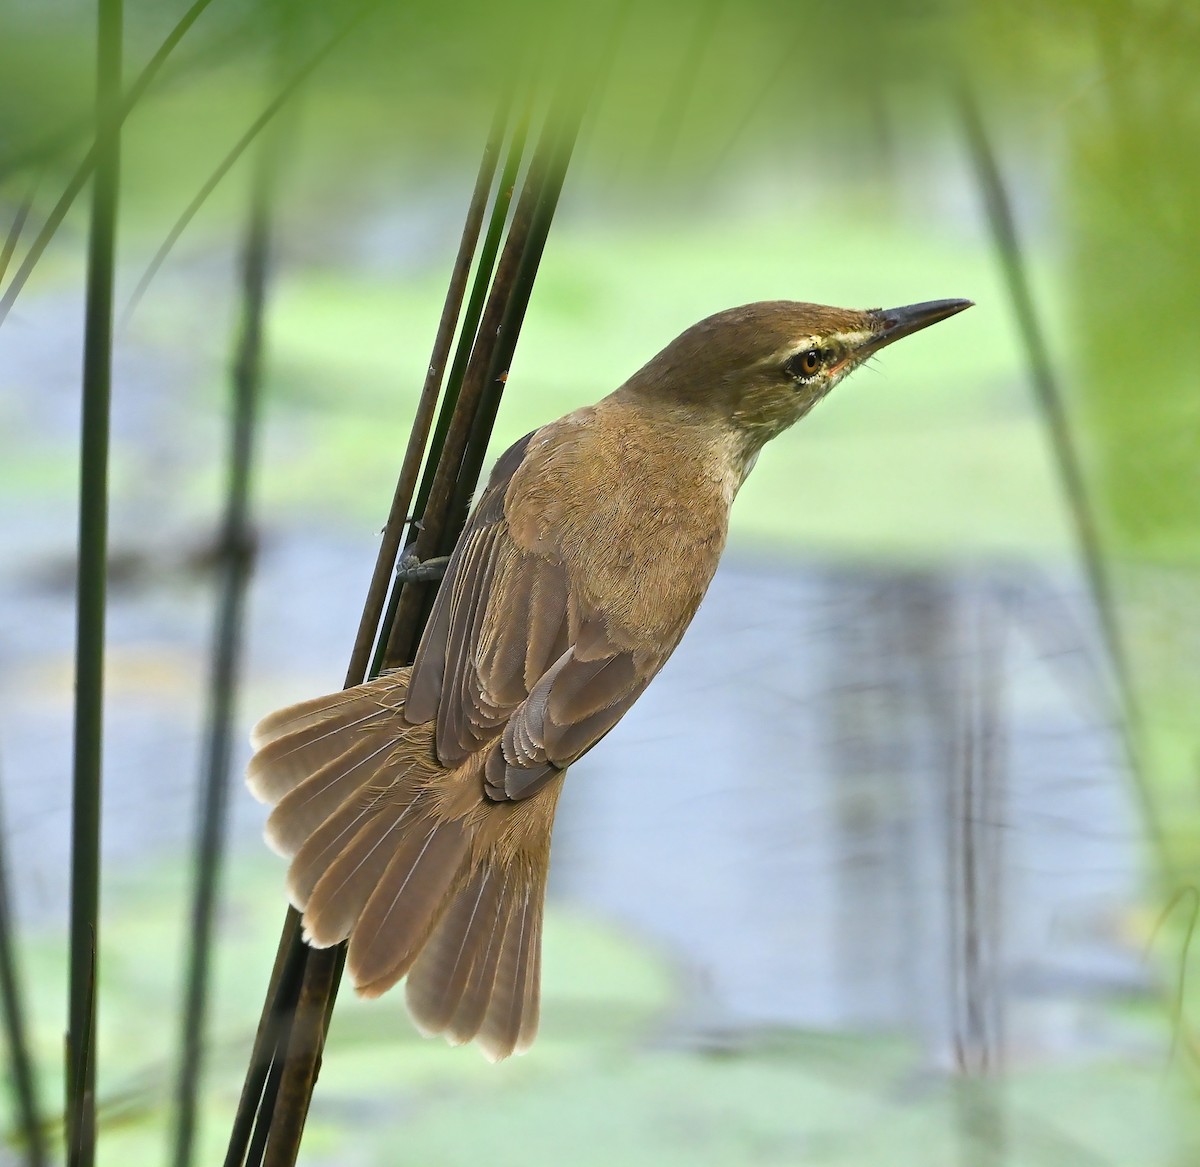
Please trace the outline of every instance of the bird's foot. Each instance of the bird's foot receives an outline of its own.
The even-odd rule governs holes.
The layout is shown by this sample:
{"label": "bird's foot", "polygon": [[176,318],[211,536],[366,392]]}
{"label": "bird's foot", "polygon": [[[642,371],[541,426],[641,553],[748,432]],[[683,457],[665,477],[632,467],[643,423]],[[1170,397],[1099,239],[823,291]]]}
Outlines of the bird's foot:
{"label": "bird's foot", "polygon": [[449,556],[436,557],[421,562],[413,552],[406,549],[397,564],[396,573],[397,579],[405,583],[418,583],[440,581],[444,576],[449,560]]}

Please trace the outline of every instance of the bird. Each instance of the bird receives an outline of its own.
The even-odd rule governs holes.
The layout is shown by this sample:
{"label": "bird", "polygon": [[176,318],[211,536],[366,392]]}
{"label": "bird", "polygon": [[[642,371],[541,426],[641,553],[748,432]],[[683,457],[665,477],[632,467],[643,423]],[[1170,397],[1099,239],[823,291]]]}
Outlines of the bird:
{"label": "bird", "polygon": [[[610,395],[524,436],[499,457],[449,559],[413,662],[353,687],[281,709],[256,724],[246,779],[253,795],[272,806],[264,831],[269,845],[290,860],[286,893],[302,917],[304,940],[316,948],[348,942],[346,968],[360,996],[377,997],[406,977],[406,1004],[417,1030],[459,1044],[473,1041],[494,1062],[529,1049],[538,1030],[543,907],[555,810],[569,767],[611,731],[674,651],[702,601],[725,545],[732,503],[765,444],[802,418],[842,379],[885,346],[972,306],[971,300],[949,298],[890,309],[848,310],[795,301],[763,301],[721,311],[688,328]],[[646,773],[646,782],[678,780],[669,774]]]}

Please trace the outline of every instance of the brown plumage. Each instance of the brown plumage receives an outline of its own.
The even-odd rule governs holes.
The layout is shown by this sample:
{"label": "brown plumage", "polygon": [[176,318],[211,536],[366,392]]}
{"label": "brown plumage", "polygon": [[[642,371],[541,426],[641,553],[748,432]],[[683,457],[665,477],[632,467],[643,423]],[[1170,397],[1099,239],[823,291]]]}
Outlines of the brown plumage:
{"label": "brown plumage", "polygon": [[886,311],[855,312],[793,302],[757,303],[711,316],[684,333],[612,395],[529,434],[501,456],[452,556],[414,664],[352,689],[280,710],[257,725],[247,782],[258,797],[275,805],[265,832],[273,847],[292,859],[287,886],[311,944],[325,947],[349,938],[347,968],[360,994],[375,997],[407,975],[407,1002],[418,1028],[457,1043],[475,1040],[493,1060],[528,1048],[537,1031],[542,912],[554,812],[567,768],[615,725],[672,653],[699,606],[724,546],[731,503],[763,444],[804,415],[836,382],[879,347],[967,307],[968,301],[942,301]]}

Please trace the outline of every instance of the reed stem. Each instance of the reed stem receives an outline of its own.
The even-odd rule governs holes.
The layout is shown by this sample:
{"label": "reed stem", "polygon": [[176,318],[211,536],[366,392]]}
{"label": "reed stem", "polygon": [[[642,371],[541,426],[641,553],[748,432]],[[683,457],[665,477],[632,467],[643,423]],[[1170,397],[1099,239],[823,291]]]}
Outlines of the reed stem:
{"label": "reed stem", "polygon": [[121,88],[123,13],[121,0],[98,0],[96,124],[97,158],[89,235],[83,360],[76,657],[72,814],[69,1009],[67,1040],[67,1162],[73,1167],[90,1167],[95,1158],[96,1012],[95,980],[99,946],[100,855],[109,440],[113,303],[119,174],[119,112]]}
{"label": "reed stem", "polygon": [[213,925],[224,851],[235,710],[239,682],[243,617],[254,559],[250,491],[261,384],[264,322],[271,232],[270,220],[279,156],[278,134],[263,139],[253,182],[241,262],[242,318],[231,377],[232,396],[225,509],[218,544],[221,577],[209,683],[207,726],[194,867],[196,876],[190,920],[188,965],[176,1092],[175,1167],[188,1167],[193,1158],[198,1096],[204,1060],[204,1032],[209,988]]}

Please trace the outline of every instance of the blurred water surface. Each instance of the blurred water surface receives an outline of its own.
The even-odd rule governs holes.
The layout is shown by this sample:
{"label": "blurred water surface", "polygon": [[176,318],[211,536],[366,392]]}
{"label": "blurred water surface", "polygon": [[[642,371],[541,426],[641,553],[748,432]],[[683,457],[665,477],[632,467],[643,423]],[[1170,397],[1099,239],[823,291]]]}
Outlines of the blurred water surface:
{"label": "blurred water surface", "polygon": [[[1125,935],[1139,886],[1138,832],[1120,747],[1099,698],[1101,679],[1077,583],[1013,569],[918,570],[805,562],[772,565],[736,557],[726,563],[676,656],[622,724],[571,773],[555,838],[552,896],[610,919],[662,952],[680,971],[678,1014],[665,1023],[691,1040],[723,1042],[748,1029],[782,1026],[907,1030],[919,1034],[933,1063],[950,1065],[969,1047],[978,1058],[1082,1051],[1105,1044],[1094,1002],[1145,989],[1139,958]],[[195,784],[198,706],[211,597],[180,547],[175,565],[126,563],[111,609],[104,835],[106,859],[132,866],[180,853],[189,836]],[[54,927],[64,916],[68,884],[71,594],[48,562],[27,555],[45,516],[9,516],[3,526],[5,808],[21,918]],[[250,624],[244,724],[281,703],[335,687],[353,631],[371,546],[328,531],[273,526],[264,531]],[[233,801],[235,847],[258,848],[262,812],[238,784]]]}

